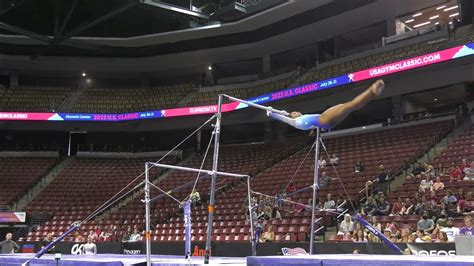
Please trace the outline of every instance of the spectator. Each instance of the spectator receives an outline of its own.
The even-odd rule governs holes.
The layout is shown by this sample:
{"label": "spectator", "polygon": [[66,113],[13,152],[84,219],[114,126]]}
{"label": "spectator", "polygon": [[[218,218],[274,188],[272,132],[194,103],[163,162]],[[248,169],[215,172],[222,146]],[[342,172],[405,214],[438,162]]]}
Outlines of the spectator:
{"label": "spectator", "polygon": [[97,247],[95,243],[94,243],[92,238],[90,237],[88,237],[87,242],[84,246],[84,254],[87,255],[92,255],[97,253]]}
{"label": "spectator", "polygon": [[423,236],[424,238],[424,232],[421,230],[417,229],[416,233],[415,231],[416,239],[415,238],[414,243],[424,243]]}
{"label": "spectator", "polygon": [[286,187],[285,190],[286,194],[290,194],[291,193],[296,192],[297,189],[295,184],[294,184],[292,180]]}
{"label": "spectator", "polygon": [[440,231],[437,235],[437,240],[434,242],[440,243],[444,243],[449,242],[447,235],[445,232]]}
{"label": "spectator", "polygon": [[133,234],[132,233],[128,242],[136,242],[141,240],[142,238],[141,234],[139,233],[137,228],[135,228]]}
{"label": "spectator", "polygon": [[387,229],[384,229],[383,233],[386,238],[393,242],[394,242],[393,239],[392,232],[389,228],[385,228]]}
{"label": "spectator", "polygon": [[196,190],[195,190],[191,193],[190,197],[192,206],[193,205],[197,205],[201,203],[200,193]]}
{"label": "spectator", "polygon": [[372,196],[369,196],[367,199],[367,200],[362,208],[362,213],[365,215],[373,215],[377,209],[377,207]]}
{"label": "spectator", "polygon": [[12,239],[12,233],[7,233],[4,241],[0,242],[1,252],[1,254],[10,254],[15,252],[15,250],[19,250],[20,248],[18,244],[14,241]]}
{"label": "spectator", "polygon": [[381,196],[380,198],[379,196],[379,201],[377,205],[377,209],[375,213],[375,215],[381,216],[385,216],[390,214],[390,205],[386,200],[385,196]]}
{"label": "spectator", "polygon": [[403,202],[402,197],[399,196],[397,199],[397,202],[394,203],[392,207],[391,215],[394,216],[401,215],[401,213],[403,206]]}
{"label": "spectator", "polygon": [[418,200],[415,205],[414,212],[415,214],[422,215],[423,212],[427,209],[428,205],[428,200],[427,202],[425,195],[421,196],[421,200],[422,201]]}
{"label": "spectator", "polygon": [[414,205],[411,200],[410,198],[406,198],[404,203],[400,212],[401,215],[408,215],[412,214],[414,209]]}
{"label": "spectator", "polygon": [[433,166],[429,163],[424,163],[423,165],[424,171],[422,173],[423,175],[427,175],[431,178],[435,177],[435,170]]}
{"label": "spectator", "polygon": [[85,241],[84,237],[78,232],[76,232],[74,240],[75,243],[84,243]]}
{"label": "spectator", "polygon": [[466,198],[465,197],[464,189],[461,187],[455,195],[455,196],[458,201]]}
{"label": "spectator", "polygon": [[330,158],[330,162],[331,164],[337,166],[335,165],[339,165],[339,158],[335,155],[337,154],[333,154],[332,158]]}
{"label": "spectator", "polygon": [[405,248],[403,252],[403,255],[413,255],[412,251],[408,248]]}
{"label": "spectator", "polygon": [[294,209],[294,211],[300,213],[304,211],[306,206],[301,202],[301,199],[299,199],[297,204],[295,204]]}
{"label": "spectator", "polygon": [[323,205],[323,209],[327,210],[336,209],[336,204],[334,200],[333,201],[332,196],[331,194],[327,194],[327,198]]}
{"label": "spectator", "polygon": [[466,213],[474,212],[474,201],[472,198],[472,192],[467,192],[465,198],[458,201],[457,210],[458,213],[463,213],[468,214]]}
{"label": "spectator", "polygon": [[319,188],[322,188],[327,187],[332,180],[337,180],[332,178],[324,171],[323,171],[321,175],[321,177],[318,182],[319,186]]}
{"label": "spectator", "polygon": [[463,172],[459,166],[454,165],[454,163],[453,163],[448,170],[450,179],[449,180],[450,182],[461,181]]}
{"label": "spectator", "polygon": [[98,237],[101,235],[102,231],[101,227],[97,225],[94,227],[95,233],[97,236]]}
{"label": "spectator", "polygon": [[446,175],[446,169],[444,168],[442,163],[439,163],[437,168],[435,169],[436,171],[436,173],[438,176],[442,176]]}
{"label": "spectator", "polygon": [[435,181],[432,187],[434,191],[443,190],[445,186],[444,187],[444,183],[441,180],[440,176],[437,176]]}
{"label": "spectator", "polygon": [[451,217],[450,216],[447,220],[447,222],[446,226],[443,227],[439,226],[438,232],[442,232],[446,234],[449,242],[453,242],[455,238],[455,236],[460,234],[460,229],[456,227],[454,227],[453,222],[454,224],[454,219]]}
{"label": "spectator", "polygon": [[340,234],[344,235],[349,234],[354,231],[354,224],[349,214],[345,214],[344,216],[344,220],[340,223],[338,234]]}
{"label": "spectator", "polygon": [[97,241],[98,237],[98,235],[97,235],[95,230],[90,230],[89,234],[87,238],[91,238],[94,240],[92,241]]}
{"label": "spectator", "polygon": [[423,213],[422,217],[417,223],[417,230],[421,230],[422,232],[426,234],[430,234],[434,229],[434,225],[435,225],[433,221],[429,216],[428,213]]}
{"label": "spectator", "polygon": [[459,167],[460,167],[461,172],[463,172],[463,174],[466,168],[470,168],[470,166],[467,162],[467,159],[463,158],[465,159],[462,159],[462,161]]}
{"label": "spectator", "polygon": [[273,227],[274,226],[270,225],[267,227],[267,231],[266,231],[261,235],[260,242],[271,242],[275,241],[275,232],[273,231]]}
{"label": "spectator", "polygon": [[474,181],[474,161],[471,161],[470,165],[467,167],[465,167],[463,171],[464,175],[464,180],[467,181]]}
{"label": "spectator", "polygon": [[278,207],[274,207],[273,206],[272,211],[271,219],[275,219],[282,220],[282,218],[281,214],[278,209]]}
{"label": "spectator", "polygon": [[129,242],[131,238],[132,235],[131,228],[129,225],[127,228],[127,232],[123,235],[122,240],[122,242]]}
{"label": "spectator", "polygon": [[364,171],[364,167],[361,161],[359,160],[354,167],[354,171],[355,173],[359,173]]}
{"label": "spectator", "polygon": [[415,163],[412,170],[410,174],[406,177],[407,179],[408,180],[416,178],[420,178],[423,171],[422,167],[421,167],[420,163],[416,162]]}
{"label": "spectator", "polygon": [[368,242],[368,241],[365,235],[364,230],[361,229],[356,231],[355,232],[353,235],[353,242],[365,243]]}
{"label": "spectator", "polygon": [[375,194],[374,185],[373,187],[373,182],[370,180],[368,180],[365,184],[365,189],[364,187],[365,193],[365,195],[366,199],[367,199],[374,194]]}
{"label": "spectator", "polygon": [[382,226],[379,221],[377,216],[372,216],[371,225],[373,227],[379,231],[380,232],[382,232]]}
{"label": "spectator", "polygon": [[464,218],[464,220],[465,226],[460,229],[460,235],[467,235],[474,236],[474,229],[472,220],[472,216],[469,215]]}
{"label": "spectator", "polygon": [[53,235],[50,233],[48,233],[45,238],[41,243],[41,248],[43,248],[47,246],[48,245],[53,242]]}
{"label": "spectator", "polygon": [[441,210],[443,211],[440,211],[439,216],[436,222],[436,226],[437,230],[439,228],[447,227],[448,223],[448,219],[447,214],[445,210]]}
{"label": "spectator", "polygon": [[404,228],[401,230],[400,239],[398,239],[397,243],[407,243],[409,242],[409,238],[411,234],[411,230],[408,228]]}
{"label": "spectator", "polygon": [[319,165],[320,169],[324,169],[326,167],[327,163],[325,159],[318,159],[318,167]]}
{"label": "spectator", "polygon": [[433,182],[430,175],[425,175],[425,179],[423,179],[420,183],[419,188],[419,192],[421,193],[425,193],[426,191],[430,191],[432,190]]}
{"label": "spectator", "polygon": [[441,203],[443,203],[449,208],[447,209],[451,209],[451,206],[456,205],[457,201],[457,198],[456,198],[451,190],[447,190],[446,195],[441,199]]}
{"label": "spectator", "polygon": [[390,181],[388,173],[385,170],[384,165],[380,165],[379,170],[380,168],[380,172],[377,178],[379,191],[383,192],[386,196],[388,194],[389,182]]}

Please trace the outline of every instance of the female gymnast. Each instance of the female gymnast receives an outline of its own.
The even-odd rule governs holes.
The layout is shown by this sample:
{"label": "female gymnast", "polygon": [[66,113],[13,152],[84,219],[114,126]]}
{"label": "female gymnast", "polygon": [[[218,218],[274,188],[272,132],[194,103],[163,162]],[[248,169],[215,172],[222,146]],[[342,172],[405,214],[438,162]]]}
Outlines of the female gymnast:
{"label": "female gymnast", "polygon": [[345,103],[336,105],[328,109],[321,114],[311,114],[303,115],[299,112],[295,111],[291,112],[288,117],[271,111],[271,109],[267,111],[267,115],[272,118],[286,123],[300,130],[311,130],[320,127],[326,129],[330,129],[336,126],[340,122],[347,117],[350,113],[363,107],[369,102],[379,96],[385,87],[383,80],[377,80],[362,93],[350,101]]}

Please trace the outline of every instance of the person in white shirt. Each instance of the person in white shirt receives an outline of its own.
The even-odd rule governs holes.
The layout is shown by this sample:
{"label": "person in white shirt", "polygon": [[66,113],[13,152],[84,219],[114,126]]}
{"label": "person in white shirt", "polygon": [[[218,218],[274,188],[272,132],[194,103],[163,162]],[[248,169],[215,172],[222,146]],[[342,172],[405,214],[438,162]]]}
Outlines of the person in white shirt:
{"label": "person in white shirt", "polygon": [[97,253],[97,247],[95,243],[93,243],[93,239],[92,237],[88,237],[87,242],[84,246],[84,254],[87,255],[92,255]]}
{"label": "person in white shirt", "polygon": [[344,235],[350,233],[354,231],[354,223],[352,220],[350,215],[349,214],[345,214],[344,216],[344,220],[340,224],[338,233],[339,235],[342,234]]}
{"label": "person in white shirt", "polygon": [[130,237],[130,238],[128,242],[135,242],[140,241],[142,237],[141,237],[140,233],[139,233],[137,228],[135,228],[133,233]]}
{"label": "person in white shirt", "polygon": [[323,205],[323,209],[328,210],[334,209],[336,208],[336,204],[334,200],[333,201],[332,196],[331,194],[327,194],[327,199],[324,203]]}
{"label": "person in white shirt", "polygon": [[339,163],[339,158],[335,155],[337,154],[333,154],[333,156],[334,157],[330,158],[330,163],[333,165],[338,165]]}
{"label": "person in white shirt", "polygon": [[453,226],[453,224],[454,218],[450,217],[449,217],[447,221],[447,226],[445,227],[443,227],[438,231],[446,233],[447,237],[449,242],[454,242],[455,236],[460,234],[460,229],[456,227]]}
{"label": "person in white shirt", "polygon": [[424,193],[426,192],[424,191],[431,191],[433,186],[433,182],[430,175],[426,175],[425,179],[423,179],[420,183],[419,188],[419,192]]}

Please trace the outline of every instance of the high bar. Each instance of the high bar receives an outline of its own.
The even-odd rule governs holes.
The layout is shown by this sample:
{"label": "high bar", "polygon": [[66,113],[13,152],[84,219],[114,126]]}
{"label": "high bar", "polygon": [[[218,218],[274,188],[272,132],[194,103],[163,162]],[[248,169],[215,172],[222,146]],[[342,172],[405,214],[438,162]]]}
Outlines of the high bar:
{"label": "high bar", "polygon": [[280,114],[288,117],[289,113],[283,110],[278,110],[271,107],[265,106],[250,102],[237,98],[223,94],[221,95],[225,97],[226,97],[233,101],[240,102],[256,108],[269,111]]}
{"label": "high bar", "polygon": [[[213,171],[193,168],[178,166],[164,164],[160,164],[151,162],[148,162],[148,164],[153,165],[157,167],[172,169],[177,170],[190,171],[188,172],[204,173],[210,175],[214,174],[213,173]],[[216,171],[216,173],[217,175],[233,177],[243,177],[247,178],[250,176],[246,175],[238,174],[223,172]]]}

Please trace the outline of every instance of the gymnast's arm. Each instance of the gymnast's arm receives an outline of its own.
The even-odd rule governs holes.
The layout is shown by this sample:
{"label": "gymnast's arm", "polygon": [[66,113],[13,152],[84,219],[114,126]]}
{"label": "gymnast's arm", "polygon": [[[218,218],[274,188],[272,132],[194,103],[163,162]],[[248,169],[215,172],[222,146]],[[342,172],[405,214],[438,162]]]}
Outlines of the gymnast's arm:
{"label": "gymnast's arm", "polygon": [[294,127],[296,127],[296,119],[291,118],[280,114],[269,111],[267,111],[267,116],[268,116],[273,119],[278,120],[282,122],[286,123]]}

